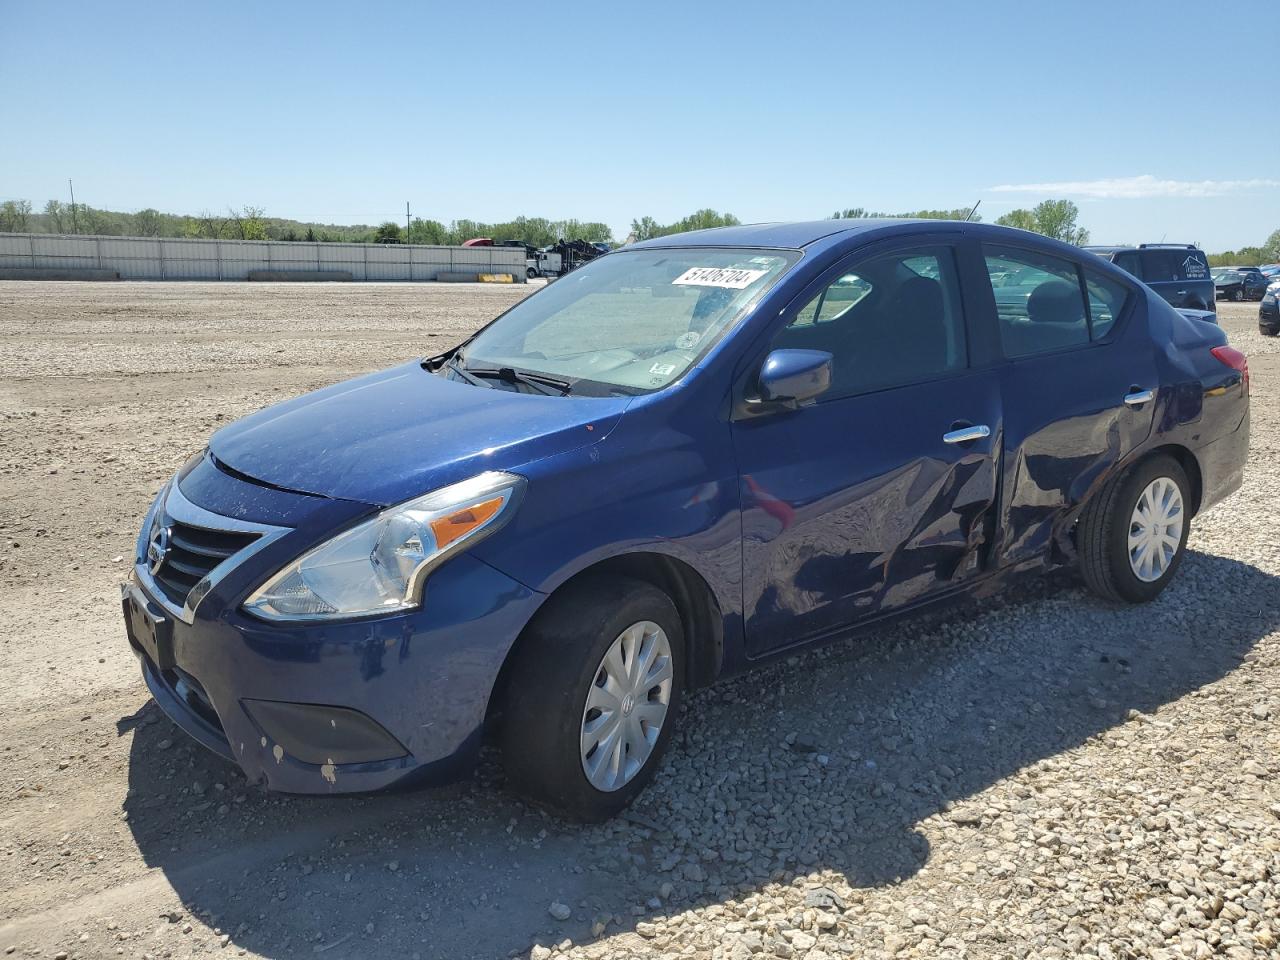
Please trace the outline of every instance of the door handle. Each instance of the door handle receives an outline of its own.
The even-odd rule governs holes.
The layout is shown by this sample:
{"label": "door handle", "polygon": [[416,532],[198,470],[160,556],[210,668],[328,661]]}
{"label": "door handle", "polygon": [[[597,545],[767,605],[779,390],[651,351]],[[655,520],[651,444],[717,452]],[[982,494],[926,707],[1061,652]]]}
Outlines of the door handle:
{"label": "door handle", "polygon": [[991,431],[987,425],[973,425],[954,429],[944,434],[942,438],[944,443],[953,444],[970,442],[990,437]]}
{"label": "door handle", "polygon": [[1141,389],[1136,387],[1130,387],[1130,391],[1124,396],[1124,403],[1132,407],[1139,407],[1153,400],[1154,398],[1154,391],[1150,389]]}

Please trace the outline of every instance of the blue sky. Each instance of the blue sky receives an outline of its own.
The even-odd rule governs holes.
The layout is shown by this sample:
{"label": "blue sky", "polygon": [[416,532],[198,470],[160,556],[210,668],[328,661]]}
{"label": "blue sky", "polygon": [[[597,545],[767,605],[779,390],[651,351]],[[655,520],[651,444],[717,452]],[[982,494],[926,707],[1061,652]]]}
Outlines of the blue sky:
{"label": "blue sky", "polygon": [[1271,0],[1242,0],[1223,12],[1192,2],[844,2],[522,3],[244,2],[82,3],[0,0],[0,198],[66,199],[66,178],[74,177],[78,201],[101,207],[189,212],[253,204],[274,215],[333,222],[402,221],[406,199],[423,218],[505,220],[520,214],[603,220],[621,237],[632,219],[648,214],[665,223],[704,205],[733,212],[745,221],[816,218],[848,205],[890,211],[981,204],[984,219],[1051,196],[1075,199],[1095,242],[1195,241],[1213,250],[1258,243],[1280,226],[1280,120],[1275,113],[1277,12]]}

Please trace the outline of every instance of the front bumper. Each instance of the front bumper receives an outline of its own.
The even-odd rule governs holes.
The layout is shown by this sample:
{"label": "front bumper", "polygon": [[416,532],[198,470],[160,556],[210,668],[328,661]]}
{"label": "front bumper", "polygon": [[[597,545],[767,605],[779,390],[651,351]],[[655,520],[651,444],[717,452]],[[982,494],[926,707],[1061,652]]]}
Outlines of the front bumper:
{"label": "front bumper", "polygon": [[126,629],[150,692],[167,715],[202,745],[239,765],[248,780],[279,791],[304,794],[370,791],[411,782],[447,779],[466,769],[477,751],[490,696],[509,649],[544,597],[466,553],[453,557],[429,577],[423,610],[394,616],[342,622],[284,624],[263,622],[239,610],[245,593],[273,566],[289,558],[286,538],[225,577],[193,611],[176,611],[158,596],[140,557],[122,595]]}

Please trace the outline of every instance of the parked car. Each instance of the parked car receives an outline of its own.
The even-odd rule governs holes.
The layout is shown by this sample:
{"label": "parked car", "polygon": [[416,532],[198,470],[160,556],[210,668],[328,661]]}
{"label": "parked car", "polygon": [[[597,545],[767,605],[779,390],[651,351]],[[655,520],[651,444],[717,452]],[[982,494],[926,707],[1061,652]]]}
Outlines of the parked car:
{"label": "parked car", "polygon": [[1215,292],[1206,257],[1202,250],[1191,244],[1161,244],[1130,246],[1088,246],[1084,248],[1114,263],[1145,283],[1176,308],[1215,311]]}
{"label": "parked car", "polygon": [[1280,280],[1280,264],[1266,264],[1259,268],[1261,273],[1267,278],[1269,283]]}
{"label": "parked car", "polygon": [[1188,319],[1119,267],[1063,243],[990,224],[874,220],[727,227],[646,241],[596,259],[519,303],[456,348],[274,405],[222,429],[163,487],[143,522],[122,600],[128,636],[156,702],[190,735],[272,789],[301,794],[361,791],[448,776],[473,758],[487,727],[500,746],[512,788],[565,815],[596,820],[620,811],[647,782],[680,721],[683,696],[719,678],[958,596],[985,596],[1017,576],[1074,564],[1095,593],[1111,601],[1148,602],[1170,584],[1183,558],[1192,517],[1240,486],[1249,436],[1248,363],[1217,326]]}
{"label": "parked car", "polygon": [[1280,279],[1269,285],[1260,304],[1259,311],[1259,329],[1262,334],[1268,336],[1275,336],[1280,333]]}
{"label": "parked car", "polygon": [[1266,277],[1256,268],[1221,267],[1212,269],[1213,280],[1217,297],[1228,300],[1239,301],[1247,299],[1261,300],[1268,285]]}

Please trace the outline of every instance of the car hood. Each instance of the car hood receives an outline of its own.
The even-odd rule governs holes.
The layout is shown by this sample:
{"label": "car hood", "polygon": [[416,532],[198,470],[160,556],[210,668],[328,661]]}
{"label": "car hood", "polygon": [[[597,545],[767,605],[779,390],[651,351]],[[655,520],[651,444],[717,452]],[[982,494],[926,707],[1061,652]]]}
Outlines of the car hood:
{"label": "car hood", "polygon": [[417,361],[339,384],[275,405],[238,421],[215,433],[210,442],[211,453],[222,465],[259,482],[292,491],[390,506],[486,470],[505,470],[602,440],[615,426],[631,398],[558,397],[527,394],[448,380],[429,373]]}

